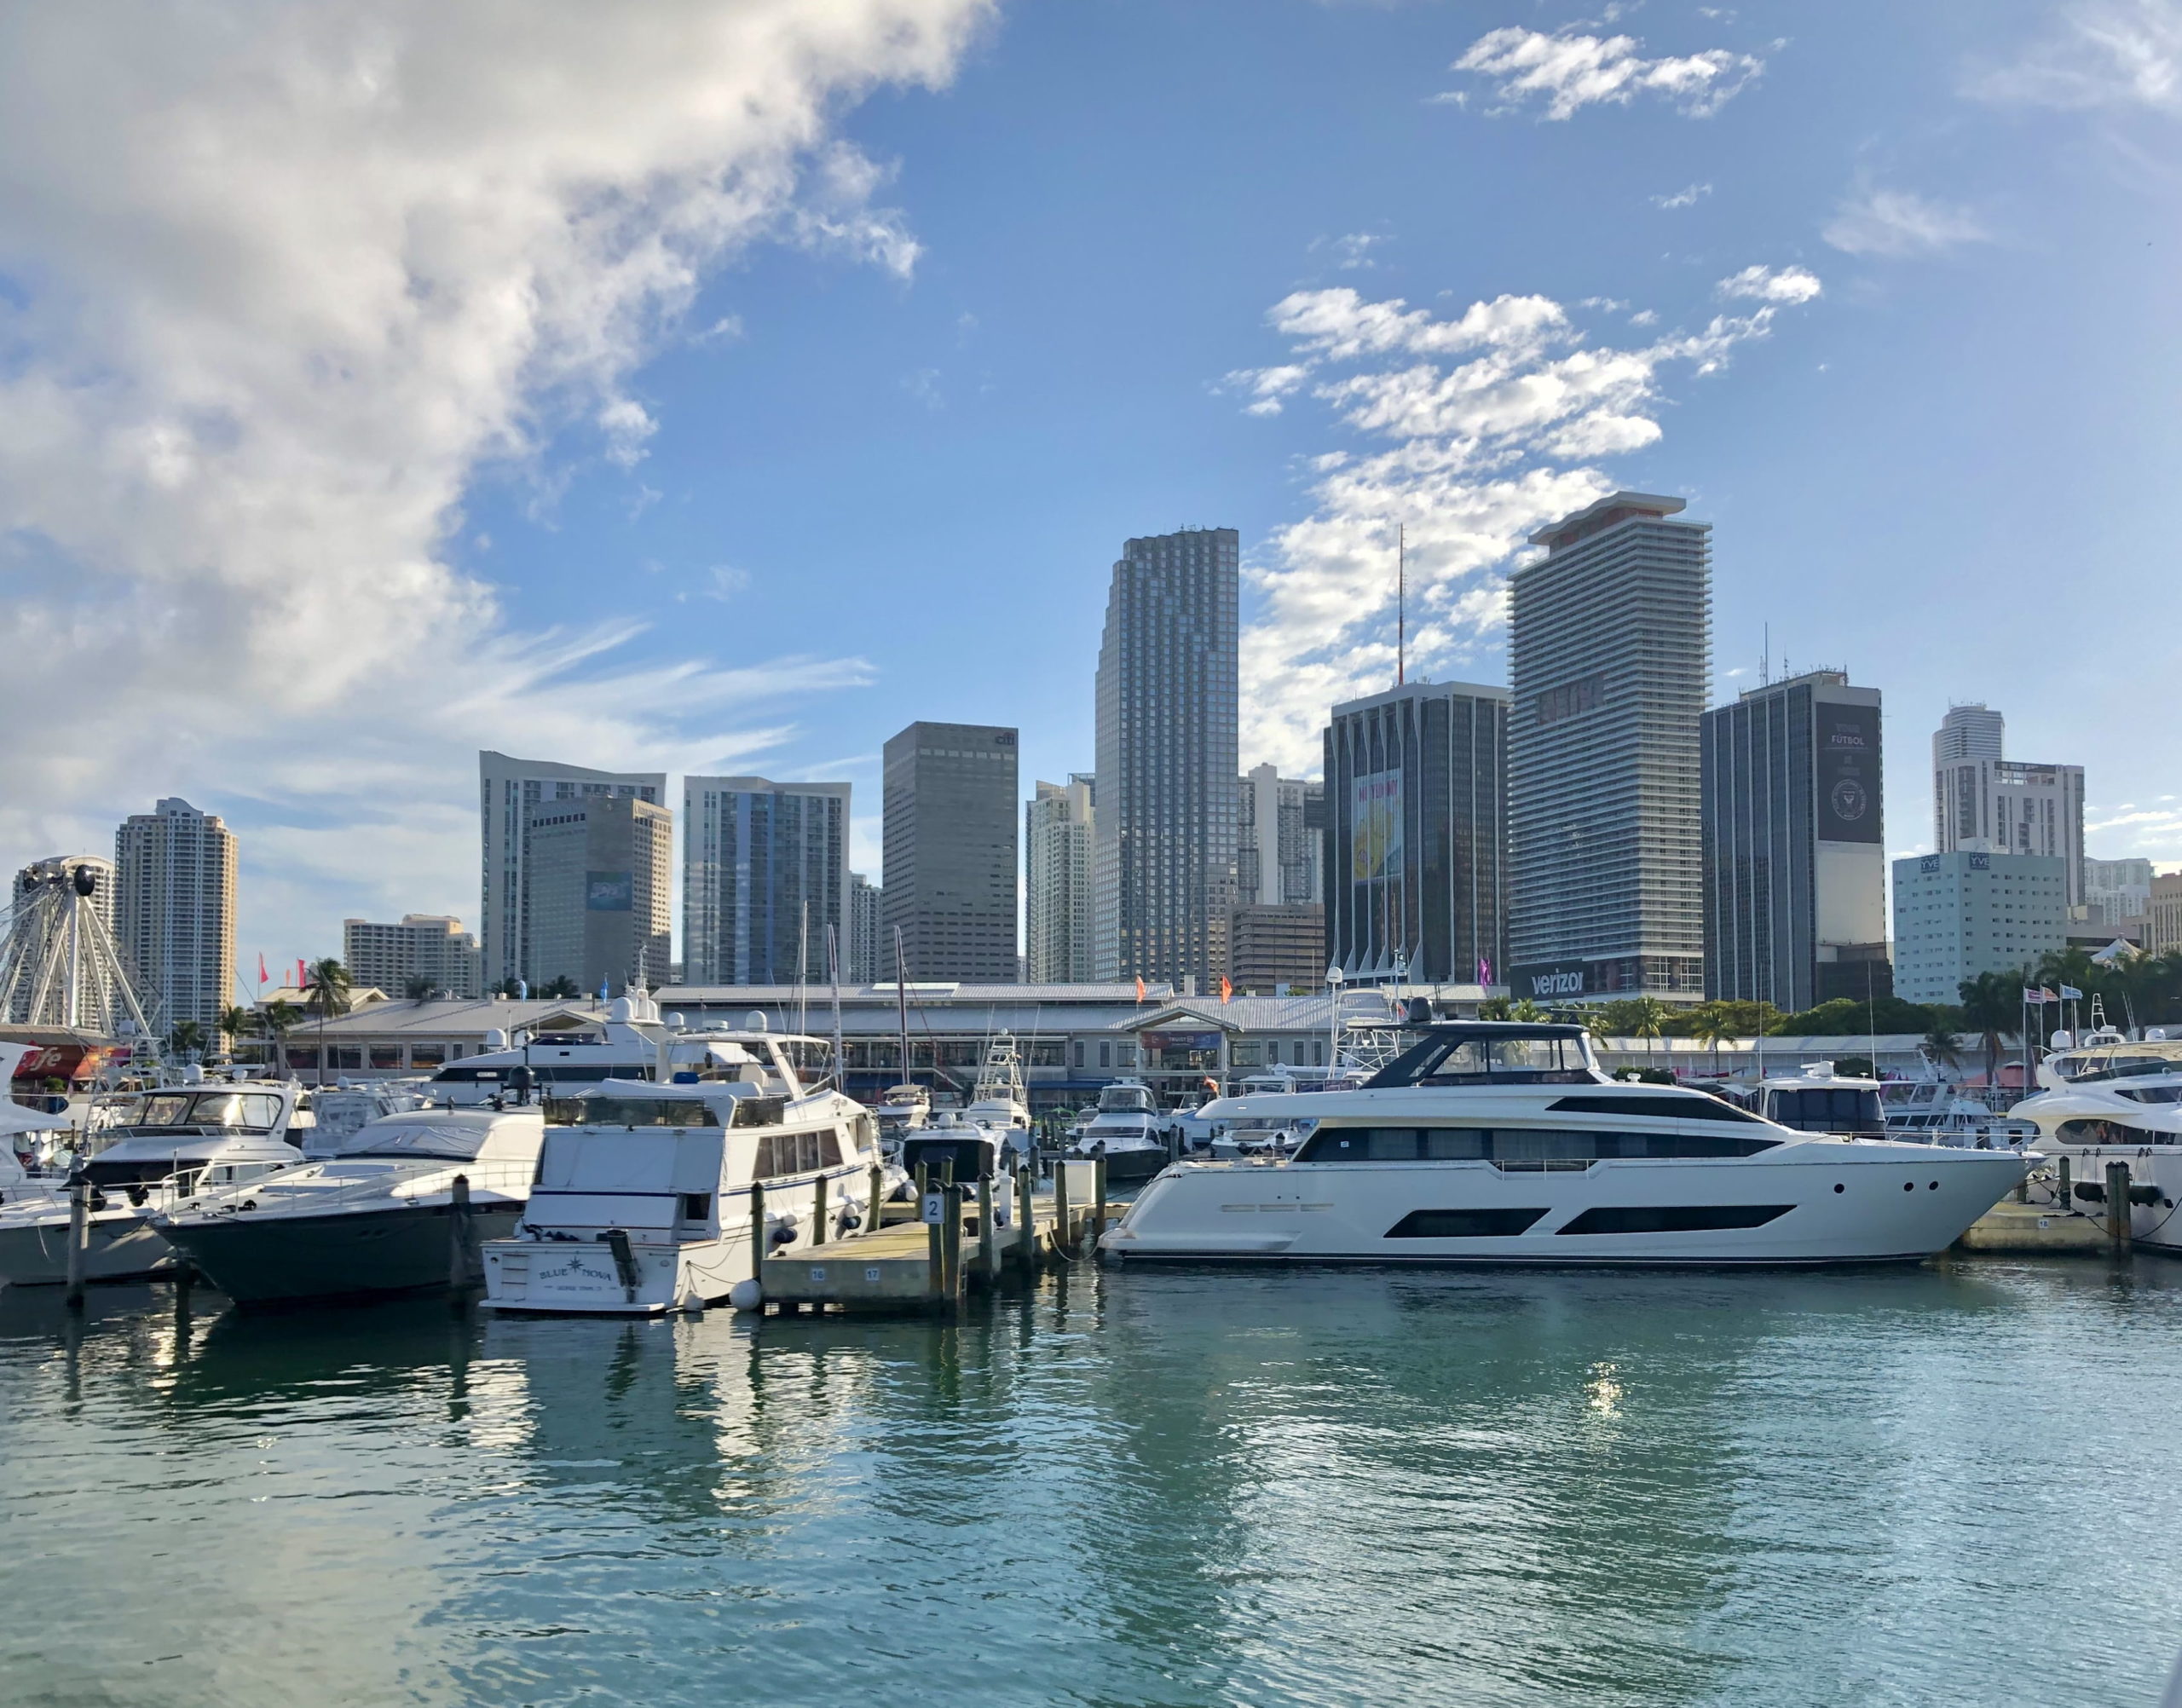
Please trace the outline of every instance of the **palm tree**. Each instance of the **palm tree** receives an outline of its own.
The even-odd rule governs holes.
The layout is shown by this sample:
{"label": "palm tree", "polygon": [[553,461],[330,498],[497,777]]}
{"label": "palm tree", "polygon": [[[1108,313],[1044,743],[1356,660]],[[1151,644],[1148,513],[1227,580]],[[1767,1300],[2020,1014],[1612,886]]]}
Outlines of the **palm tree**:
{"label": "palm tree", "polygon": [[536,995],[544,999],[565,1001],[578,999],[582,994],[571,977],[564,973],[557,976],[539,989]]}
{"label": "palm tree", "polygon": [[1988,972],[1959,984],[1962,1022],[1966,1029],[1981,1034],[1985,1059],[1985,1080],[1989,1090],[1995,1082],[1998,1060],[2004,1038],[2015,1033],[2018,1027],[2023,984],[2023,975]]}
{"label": "palm tree", "polygon": [[1669,1011],[1665,1004],[1656,997],[1647,996],[1636,999],[1628,1004],[1629,1019],[1633,1036],[1654,1045],[1660,1037],[1669,1017]]}
{"label": "palm tree", "polygon": [[305,985],[310,1004],[323,1022],[327,1017],[345,1014],[349,1010],[353,986],[349,973],[339,959],[328,957],[312,963],[308,969]]}
{"label": "palm tree", "polygon": [[248,1008],[237,1005],[230,1005],[221,1009],[216,1018],[216,1030],[224,1041],[225,1048],[232,1056],[240,1039],[252,1029],[252,1015]]}
{"label": "palm tree", "polygon": [[1956,1034],[1943,1018],[1937,1022],[1919,1044],[1920,1051],[1938,1068],[1959,1066],[1961,1059],[1961,1052],[1956,1042]]}
{"label": "palm tree", "polygon": [[1691,1013],[1692,1035],[1695,1041],[1711,1047],[1715,1076],[1720,1072],[1719,1045],[1724,1042],[1740,1036],[1735,1016],[1728,1003],[1712,1001],[1701,1004]]}
{"label": "palm tree", "polygon": [[411,975],[405,983],[404,994],[406,998],[413,1002],[422,1002],[436,999],[442,993],[439,987],[427,975]]}
{"label": "palm tree", "polygon": [[1516,1001],[1508,1011],[1507,1018],[1517,1022],[1535,1023],[1543,1021],[1548,1017],[1534,1001],[1526,998]]}
{"label": "palm tree", "polygon": [[168,1044],[176,1055],[193,1059],[201,1052],[205,1042],[205,1034],[202,1026],[194,1020],[184,1019],[176,1023],[169,1034]]}
{"label": "palm tree", "polygon": [[1511,1004],[1508,998],[1503,996],[1486,999],[1478,1005],[1477,1017],[1480,1020],[1494,1022],[1507,1021],[1511,1016]]}
{"label": "palm tree", "polygon": [[257,1017],[258,1027],[266,1042],[268,1065],[286,1070],[286,1039],[303,1018],[302,1011],[288,1002],[277,1001],[264,1004],[259,1010]]}

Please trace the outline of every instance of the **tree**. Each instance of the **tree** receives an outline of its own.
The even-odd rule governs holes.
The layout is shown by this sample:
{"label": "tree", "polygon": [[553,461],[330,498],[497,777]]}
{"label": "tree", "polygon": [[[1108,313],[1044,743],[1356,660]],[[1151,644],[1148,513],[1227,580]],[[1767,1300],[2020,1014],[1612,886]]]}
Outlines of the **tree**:
{"label": "tree", "polygon": [[1527,998],[1515,1001],[1509,1010],[1507,1018],[1517,1022],[1528,1023],[1543,1022],[1547,1017],[1545,1012],[1537,1003]]}
{"label": "tree", "polygon": [[240,1039],[253,1030],[253,1017],[251,1010],[239,1005],[232,1005],[220,1009],[216,1021],[216,1028],[223,1041],[225,1048],[232,1054]]}
{"label": "tree", "polygon": [[1480,1020],[1495,1022],[1505,1021],[1511,1018],[1511,1004],[1508,998],[1503,996],[1486,999],[1480,1003],[1476,1014]]}
{"label": "tree", "polygon": [[169,1047],[179,1056],[193,1058],[202,1051],[205,1042],[205,1034],[202,1026],[194,1020],[184,1019],[176,1023],[170,1030],[168,1040]]}
{"label": "tree", "polygon": [[1715,1076],[1720,1072],[1719,1045],[1742,1035],[1736,1023],[1738,1017],[1731,1012],[1734,1005],[1714,1001],[1700,1004],[1690,1015],[1691,1034],[1698,1042],[1710,1046],[1712,1054]]}
{"label": "tree", "polygon": [[304,983],[309,1002],[322,1023],[326,1018],[344,1014],[349,1011],[353,986],[349,973],[339,959],[328,957],[309,964]]}
{"label": "tree", "polygon": [[1805,1011],[1778,1018],[1768,1030],[1775,1035],[1822,1036],[1862,1036],[1868,1033],[1924,1035],[1936,1024],[1933,1009],[1890,995],[1870,1000],[1841,996]]}
{"label": "tree", "polygon": [[436,983],[426,975],[410,975],[405,983],[404,994],[406,998],[413,1002],[433,1001],[444,994]]}
{"label": "tree", "polygon": [[1959,984],[1961,1022],[1966,1030],[1980,1033],[1985,1057],[1985,1083],[1989,1088],[1996,1080],[1998,1059],[2004,1039],[2018,1031],[2024,978],[2021,974],[1988,972]]}
{"label": "tree", "polygon": [[540,987],[535,994],[540,997],[551,1000],[576,1000],[583,995],[571,977],[564,973],[557,976]]}
{"label": "tree", "polygon": [[1937,1068],[1952,1068],[1960,1065],[1963,1055],[1957,1042],[1958,1035],[1964,1030],[1961,1010],[1948,1005],[1934,1005],[1935,1022],[1931,1030],[1919,1044],[1919,1049]]}
{"label": "tree", "polygon": [[303,1019],[302,1011],[290,1003],[278,1001],[263,1004],[257,1016],[259,1030],[266,1042],[268,1065],[286,1069],[286,1042],[289,1035]]}
{"label": "tree", "polygon": [[1646,996],[1635,999],[1628,1005],[1633,1036],[1654,1045],[1663,1035],[1664,1028],[1670,1017],[1670,1012],[1665,1003],[1656,997]]}

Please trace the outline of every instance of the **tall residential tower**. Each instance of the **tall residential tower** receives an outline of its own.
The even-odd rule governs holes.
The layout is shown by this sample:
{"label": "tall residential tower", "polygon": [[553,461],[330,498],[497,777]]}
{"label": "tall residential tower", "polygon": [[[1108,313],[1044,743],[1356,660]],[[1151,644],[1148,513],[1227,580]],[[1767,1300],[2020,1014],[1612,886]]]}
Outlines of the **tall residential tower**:
{"label": "tall residential tower", "polygon": [[116,834],[113,929],[119,947],[142,979],[141,991],[152,1023],[169,1030],[182,1021],[194,1022],[208,1039],[217,1034],[220,1012],[234,1001],[234,937],[237,871],[237,840],[218,816],[200,812],[182,799],[158,800],[153,812],[129,816]]}
{"label": "tall residential tower", "polygon": [[851,786],[847,782],[776,783],[759,776],[688,776],[684,779],[684,983],[693,986],[791,984],[800,972],[814,983],[828,978],[827,932],[831,927],[848,977],[846,853]]}
{"label": "tall residential tower", "polygon": [[2084,774],[2082,766],[2005,759],[2002,754],[2003,718],[1981,703],[1951,707],[1933,739],[1934,766],[1935,850],[1942,853],[1967,849],[2055,858],[2064,862],[2067,903],[2072,908],[2084,903],[2083,801]]}
{"label": "tall residential tower", "polygon": [[1018,736],[1013,728],[919,722],[886,741],[883,752],[882,978],[892,977],[894,931],[899,927],[910,979],[1014,984],[1019,980],[1017,845]]}
{"label": "tall residential tower", "polygon": [[1025,806],[1025,893],[1027,978],[1033,984],[1087,982],[1093,978],[1093,902],[1092,880],[1094,811],[1092,778],[1074,773],[1065,786],[1037,781],[1034,798]]}

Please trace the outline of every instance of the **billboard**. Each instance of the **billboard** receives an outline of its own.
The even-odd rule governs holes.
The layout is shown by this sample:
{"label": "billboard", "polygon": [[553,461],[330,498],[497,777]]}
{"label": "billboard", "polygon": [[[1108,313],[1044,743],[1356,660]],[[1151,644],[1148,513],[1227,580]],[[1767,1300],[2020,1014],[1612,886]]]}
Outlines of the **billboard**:
{"label": "billboard", "polygon": [[612,872],[591,871],[586,873],[586,906],[587,911],[632,911],[633,908],[633,873],[629,871]]}
{"label": "billboard", "polygon": [[1509,970],[1506,987],[1513,1000],[1527,1000],[1542,1005],[1581,999],[1598,994],[1593,988],[1593,965],[1584,961],[1565,961],[1514,967]]}
{"label": "billboard", "polygon": [[1813,707],[1816,741],[1817,837],[1825,841],[1877,844],[1882,841],[1879,712],[1877,707],[1820,702]]}
{"label": "billboard", "polygon": [[1359,775],[1353,782],[1351,809],[1351,876],[1354,882],[1363,883],[1400,874],[1403,853],[1403,789],[1401,771],[1395,770]]}

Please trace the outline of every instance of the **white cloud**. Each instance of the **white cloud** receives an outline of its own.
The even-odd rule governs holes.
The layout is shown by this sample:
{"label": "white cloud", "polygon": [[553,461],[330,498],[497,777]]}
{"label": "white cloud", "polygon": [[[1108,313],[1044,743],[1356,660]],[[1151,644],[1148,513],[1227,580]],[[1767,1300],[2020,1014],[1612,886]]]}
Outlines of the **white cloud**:
{"label": "white cloud", "polygon": [[523,632],[498,590],[450,562],[465,489],[488,463],[535,470],[562,432],[624,465],[641,457],[653,418],[624,388],[635,366],[674,332],[705,268],[738,247],[773,238],[907,271],[916,248],[898,216],[868,205],[886,173],[830,136],[841,107],[879,84],[944,82],[989,0],[654,0],[639,27],[584,0],[443,5],[424,0],[207,0],[188,8],[121,1],[0,12],[0,265],[19,291],[0,311],[0,584],[9,661],[0,680],[0,856],[11,860],[109,836],[114,817],[170,792],[226,812],[243,832],[245,945],[326,947],[342,910],[475,908],[474,748],[484,744],[586,763],[702,770],[780,738],[766,707],[869,678],[861,661],[805,658],[719,665],[700,635],[634,642],[638,625],[610,621],[579,634]]}
{"label": "white cloud", "polygon": [[1328,705],[1385,685],[1392,677],[1395,529],[1406,527],[1410,564],[1410,668],[1442,679],[1473,670],[1490,680],[1500,667],[1484,657],[1505,620],[1505,573],[1532,530],[1613,488],[1598,461],[1648,447],[1661,436],[1656,411],[1669,371],[1716,372],[1740,343],[1767,336],[1781,304],[1809,299],[1774,282],[1789,275],[1753,268],[1774,290],[1746,315],[1717,315],[1700,328],[1626,349],[1590,345],[1562,306],[1545,298],[1504,297],[1441,320],[1398,299],[1371,303],[1349,290],[1297,293],[1276,304],[1267,318],[1301,360],[1264,372],[1289,373],[1290,395],[1311,376],[1310,394],[1367,442],[1363,451],[1333,450],[1309,459],[1311,513],[1274,534],[1247,574],[1258,609],[1243,633],[1244,751],[1312,770]]}
{"label": "white cloud", "polygon": [[1987,71],[1970,78],[1971,93],[1994,101],[2068,108],[2140,107],[2167,112],[2182,111],[2182,6],[2174,0],[2084,0],[2061,11],[2058,33],[2012,65]]}
{"label": "white cloud", "polygon": [[1246,394],[1251,400],[1244,407],[1244,413],[1263,417],[1281,414],[1284,399],[1307,379],[1312,370],[1309,365],[1290,365],[1231,371],[1215,389],[1222,392]]}
{"label": "white cloud", "polygon": [[1643,58],[1636,38],[1561,32],[1550,34],[1520,27],[1504,27],[1481,36],[1452,67],[1498,79],[1494,94],[1511,109],[1534,97],[1544,101],[1548,119],[1565,120],[1586,104],[1628,104],[1639,93],[1660,95],[1688,117],[1708,117],[1763,71],[1762,59],[1718,49],[1681,57]]}
{"label": "white cloud", "polygon": [[1339,270],[1363,270],[1373,268],[1377,264],[1370,257],[1370,250],[1388,239],[1383,234],[1352,234],[1331,239],[1314,239],[1309,247],[1314,251],[1323,249],[1331,251]]}
{"label": "white cloud", "polygon": [[1719,282],[1716,291],[1723,297],[1753,298],[1770,303],[1801,304],[1817,297],[1822,291],[1821,281],[1808,269],[1796,266],[1776,269],[1754,264]]}
{"label": "white cloud", "polygon": [[1902,257],[1937,252],[1962,243],[1989,240],[1991,234],[1969,211],[1948,206],[1905,191],[1865,188],[1844,199],[1821,234],[1830,245],[1850,254]]}
{"label": "white cloud", "polygon": [[1713,187],[1710,182],[1695,182],[1671,193],[1651,197],[1653,205],[1663,211],[1673,211],[1694,205],[1697,201],[1712,193]]}

